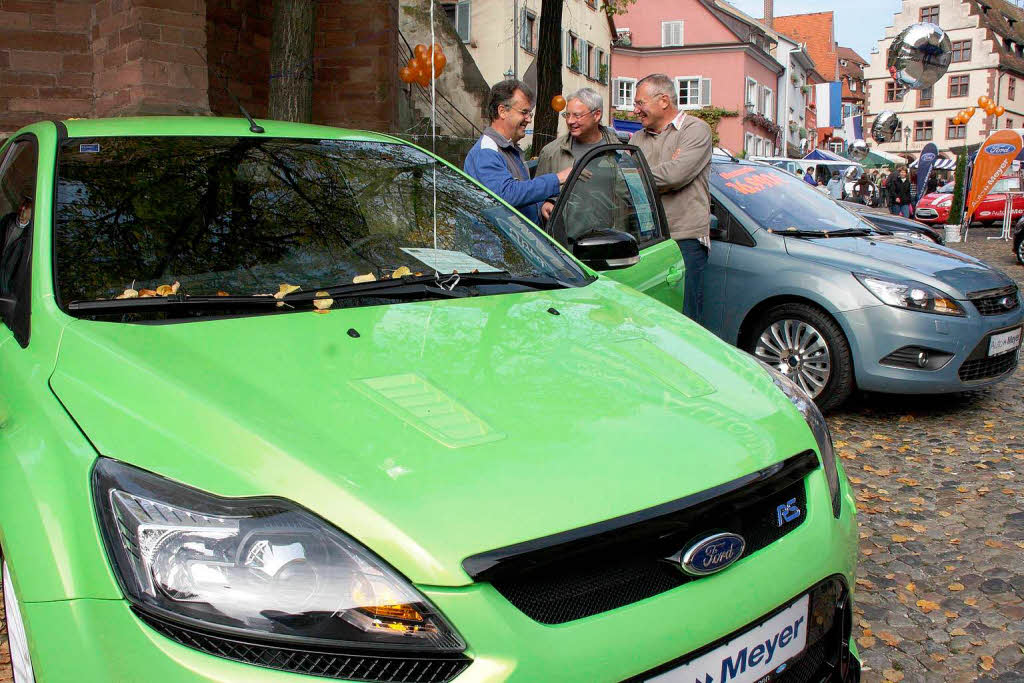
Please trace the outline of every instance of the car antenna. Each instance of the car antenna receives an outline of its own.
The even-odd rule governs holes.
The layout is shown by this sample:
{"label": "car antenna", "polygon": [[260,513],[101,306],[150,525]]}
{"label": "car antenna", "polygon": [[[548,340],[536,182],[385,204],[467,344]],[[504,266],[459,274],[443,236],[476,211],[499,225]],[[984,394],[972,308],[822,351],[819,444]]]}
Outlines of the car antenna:
{"label": "car antenna", "polygon": [[[215,70],[216,75],[223,79],[223,86],[224,90],[232,100],[250,124],[249,129],[252,133],[259,134],[265,133],[265,129],[261,126],[257,124],[253,118],[241,103],[239,99],[231,92],[228,86],[226,74],[220,72]],[[200,57],[209,70],[210,67],[205,57],[197,48],[193,48]]]}

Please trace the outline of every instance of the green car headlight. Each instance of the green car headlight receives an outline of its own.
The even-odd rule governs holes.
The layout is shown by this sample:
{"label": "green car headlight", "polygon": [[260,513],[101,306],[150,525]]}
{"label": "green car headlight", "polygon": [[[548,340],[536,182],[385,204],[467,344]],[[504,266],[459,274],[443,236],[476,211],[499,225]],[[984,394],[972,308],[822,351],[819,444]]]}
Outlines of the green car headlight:
{"label": "green car headlight", "polygon": [[462,638],[429,601],[388,565],[347,535],[292,502],[273,498],[227,499],[209,494],[110,459],[101,458],[94,469],[92,485],[104,538],[117,577],[129,601],[138,610],[200,628],[281,641],[378,648],[384,646],[435,652],[461,652],[466,646]]}
{"label": "green car headlight", "polygon": [[912,280],[897,280],[859,273],[853,273],[859,282],[881,301],[890,306],[934,314],[956,316],[965,316],[966,312],[958,302],[948,295],[928,285]]}
{"label": "green car headlight", "polygon": [[800,386],[768,364],[755,358],[768,373],[774,383],[802,414],[816,441],[819,454],[829,489],[833,516],[838,519],[841,511],[841,504],[838,468],[831,435],[825,419],[813,400]]}

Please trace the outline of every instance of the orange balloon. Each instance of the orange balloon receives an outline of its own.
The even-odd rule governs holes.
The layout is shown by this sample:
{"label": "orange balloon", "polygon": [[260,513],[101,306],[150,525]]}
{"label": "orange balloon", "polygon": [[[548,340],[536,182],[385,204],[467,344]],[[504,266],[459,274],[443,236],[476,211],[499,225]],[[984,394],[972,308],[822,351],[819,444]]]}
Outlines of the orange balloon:
{"label": "orange balloon", "polygon": [[418,71],[417,78],[417,82],[420,86],[424,87],[428,87],[431,82],[431,75],[429,71],[424,71],[420,70],[422,71]]}
{"label": "orange balloon", "polygon": [[423,44],[417,44],[414,49],[414,55],[416,59],[420,59],[426,56],[428,52],[428,47]]}
{"label": "orange balloon", "polygon": [[565,98],[561,95],[557,95],[552,98],[551,103],[551,107],[557,112],[561,112],[566,106],[566,102]]}
{"label": "orange balloon", "polygon": [[435,55],[439,54],[443,54],[443,49],[442,45],[438,43],[434,43],[430,49],[431,53]]}
{"label": "orange balloon", "polygon": [[964,111],[966,114],[968,119],[972,118],[973,116],[976,112],[976,108],[973,106],[968,106]]}
{"label": "orange balloon", "polygon": [[962,116],[958,115],[953,119],[954,125],[962,125],[966,124],[966,122]]}
{"label": "orange balloon", "polygon": [[440,75],[446,65],[447,61],[446,56],[441,52],[434,52],[433,57],[433,65],[435,76]]}
{"label": "orange balloon", "polygon": [[407,66],[403,67],[399,70],[399,77],[402,82],[407,83],[411,83],[415,80],[416,76],[416,72],[415,72]]}
{"label": "orange balloon", "polygon": [[996,109],[995,105],[990,102],[986,104],[985,110],[987,115],[994,115],[996,110]]}
{"label": "orange balloon", "polygon": [[1001,116],[1006,113],[1005,112],[1005,108],[1001,105],[997,105],[994,109],[994,113],[996,117]]}
{"label": "orange balloon", "polygon": [[978,98],[977,103],[980,108],[986,109],[991,99],[983,95]]}

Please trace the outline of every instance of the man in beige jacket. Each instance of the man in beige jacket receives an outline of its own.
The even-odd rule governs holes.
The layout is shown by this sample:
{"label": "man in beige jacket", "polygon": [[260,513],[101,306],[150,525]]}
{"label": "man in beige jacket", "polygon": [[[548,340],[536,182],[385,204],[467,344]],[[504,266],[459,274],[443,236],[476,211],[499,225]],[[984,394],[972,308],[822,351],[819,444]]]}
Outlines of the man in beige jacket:
{"label": "man in beige jacket", "polygon": [[[537,176],[547,173],[555,173],[567,167],[571,167],[593,148],[601,145],[619,142],[614,130],[601,125],[603,101],[599,93],[591,88],[583,88],[567,96],[565,111],[561,114],[567,123],[568,133],[546,145],[541,152],[536,171]],[[556,197],[545,202],[541,209],[542,219],[549,219]]]}
{"label": "man in beige jacket", "polygon": [[679,244],[685,266],[683,314],[702,324],[703,306],[703,277],[709,251],[710,194],[709,186],[712,139],[710,127],[702,120],[677,109],[675,83],[664,74],[651,74],[635,84],[634,111],[644,128],[632,136],[631,143],[642,150],[651,168],[663,205],[671,237]]}

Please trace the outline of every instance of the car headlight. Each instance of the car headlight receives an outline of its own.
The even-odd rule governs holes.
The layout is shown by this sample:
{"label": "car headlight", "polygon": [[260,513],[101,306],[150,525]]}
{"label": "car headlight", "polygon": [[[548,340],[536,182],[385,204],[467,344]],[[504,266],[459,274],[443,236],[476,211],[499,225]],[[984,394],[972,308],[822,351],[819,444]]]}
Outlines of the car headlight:
{"label": "car headlight", "polygon": [[897,280],[859,273],[853,273],[857,280],[886,305],[917,311],[936,314],[956,316],[965,316],[966,312],[953,298],[942,292],[925,284],[911,280]]}
{"label": "car headlight", "polygon": [[224,499],[110,459],[101,458],[94,469],[92,485],[104,539],[117,577],[129,601],[141,611],[201,627],[273,640],[348,647],[414,649],[420,651],[461,652],[467,645],[431,603],[394,570],[353,539],[292,502],[273,498]]}
{"label": "car headlight", "polygon": [[841,511],[839,472],[831,435],[824,417],[811,397],[796,383],[770,365],[755,358],[770,376],[774,383],[802,414],[815,439],[828,486],[833,515],[838,519]]}
{"label": "car headlight", "polygon": [[941,199],[937,203],[936,201],[936,206],[945,207],[950,206],[952,202],[952,197],[948,197]]}

